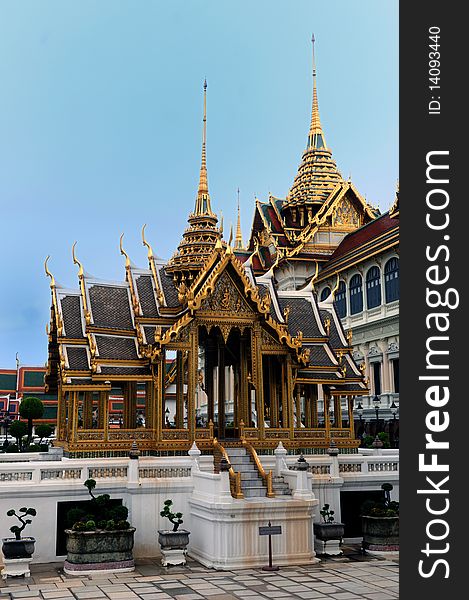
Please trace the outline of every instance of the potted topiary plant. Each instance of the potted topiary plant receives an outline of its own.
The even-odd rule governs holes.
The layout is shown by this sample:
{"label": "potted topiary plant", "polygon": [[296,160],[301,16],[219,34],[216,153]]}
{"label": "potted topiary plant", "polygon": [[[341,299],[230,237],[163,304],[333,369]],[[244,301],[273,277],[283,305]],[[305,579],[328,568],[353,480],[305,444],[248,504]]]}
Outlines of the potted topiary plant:
{"label": "potted topiary plant", "polygon": [[[322,521],[313,524],[313,528],[316,540],[320,540],[316,547],[318,554],[329,554],[333,555],[342,554],[340,547],[341,542],[344,535],[344,524],[335,521],[334,516],[334,511],[330,509],[330,505],[326,503],[320,511]],[[326,545],[328,542],[327,551],[326,553]]]}
{"label": "potted topiary plant", "polygon": [[108,494],[94,496],[93,491],[96,486],[96,480],[89,479],[83,483],[87,488],[91,499],[69,510],[67,514],[67,521],[70,528],[65,530],[66,538],[67,559],[64,564],[64,571],[69,574],[80,575],[102,571],[125,572],[133,571],[135,567],[133,556],[134,536],[135,530],[127,520],[128,510],[125,506],[115,504]]}
{"label": "potted topiary plant", "polygon": [[4,558],[4,568],[1,573],[3,577],[11,576],[30,575],[29,566],[35,546],[35,537],[22,537],[21,534],[27,525],[33,522],[28,516],[34,517],[37,514],[34,508],[21,507],[17,512],[13,509],[8,510],[6,514],[10,517],[14,516],[20,521],[20,525],[14,525],[9,529],[16,536],[13,538],[3,538],[2,550]]}
{"label": "potted topiary plant", "polygon": [[379,502],[368,501],[363,504],[362,509],[362,528],[363,540],[362,544],[363,550],[378,551],[395,551],[399,550],[399,503],[395,501],[391,501],[390,493],[393,488],[392,484],[388,483],[383,483],[381,488],[384,492],[384,499]]}
{"label": "potted topiary plant", "polygon": [[158,530],[159,537],[158,539],[163,557],[162,562],[163,566],[185,564],[190,532],[184,529],[179,530],[179,526],[183,523],[182,512],[173,513],[171,509],[173,501],[169,499],[164,502],[163,510],[160,512],[160,516],[168,519],[173,526],[172,530]]}

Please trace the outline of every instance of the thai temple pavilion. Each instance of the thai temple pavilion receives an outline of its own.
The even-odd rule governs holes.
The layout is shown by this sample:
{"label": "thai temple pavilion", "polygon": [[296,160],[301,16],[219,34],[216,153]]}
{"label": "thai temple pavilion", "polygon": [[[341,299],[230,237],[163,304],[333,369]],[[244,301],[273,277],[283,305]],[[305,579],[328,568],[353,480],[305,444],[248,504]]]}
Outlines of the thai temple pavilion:
{"label": "thai temple pavilion", "polygon": [[[125,282],[97,280],[86,272],[73,247],[73,259],[78,268],[78,286],[75,291],[58,286],[46,263],[52,297],[46,390],[58,394],[57,441],[69,456],[125,455],[135,440],[142,454],[186,453],[194,441],[200,449],[209,454],[219,443],[230,446],[248,443],[254,450],[273,450],[281,440],[288,449],[325,449],[334,441],[339,448],[357,448],[353,424],[353,398],[368,393],[364,376],[351,357],[351,332],[344,332],[334,307],[335,288],[327,299],[319,303],[314,285],[319,269],[346,235],[377,216],[348,181],[343,181],[327,145],[319,117],[315,68],[311,125],[302,162],[286,200],[270,197],[268,203],[258,202],[248,249],[243,248],[239,223],[234,245],[223,240],[222,231],[209,194],[206,160],[206,82],[204,88],[203,139],[199,185],[194,208],[176,251],[168,263],[156,257],[143,229],[141,238],[148,252],[148,266],[138,267],[131,262],[121,242],[121,252],[125,259]],[[116,398],[120,401],[118,418],[109,410]],[[292,278],[286,264],[297,263]]]}

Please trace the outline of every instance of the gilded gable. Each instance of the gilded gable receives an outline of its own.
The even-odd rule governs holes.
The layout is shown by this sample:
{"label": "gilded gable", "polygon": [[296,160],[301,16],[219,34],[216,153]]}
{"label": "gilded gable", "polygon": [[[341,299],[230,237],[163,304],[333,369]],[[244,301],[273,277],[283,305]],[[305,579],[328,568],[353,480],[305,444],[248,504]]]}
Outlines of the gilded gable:
{"label": "gilded gable", "polygon": [[232,279],[225,270],[216,282],[214,291],[210,296],[202,301],[200,311],[206,311],[244,315],[252,315],[252,310],[248,303],[241,293]]}

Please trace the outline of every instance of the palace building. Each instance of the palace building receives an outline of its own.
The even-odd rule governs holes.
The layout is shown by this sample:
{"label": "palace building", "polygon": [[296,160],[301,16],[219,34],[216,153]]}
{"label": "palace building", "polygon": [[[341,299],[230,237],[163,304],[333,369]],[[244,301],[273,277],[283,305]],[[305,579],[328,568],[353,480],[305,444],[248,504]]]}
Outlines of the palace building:
{"label": "palace building", "polygon": [[45,260],[52,296],[46,381],[46,393],[58,395],[57,442],[69,456],[117,456],[127,454],[134,440],[143,454],[163,455],[187,452],[194,441],[205,454],[223,446],[249,445],[251,451],[272,451],[281,440],[286,449],[321,452],[333,443],[342,449],[357,448],[353,411],[355,398],[369,394],[364,373],[354,359],[351,331],[345,331],[334,303],[340,278],[336,269],[333,274],[336,281],[327,296],[318,297],[316,287],[321,272],[345,237],[375,221],[378,212],[367,204],[350,181],[343,180],[327,146],[319,116],[315,69],[313,69],[313,107],[307,146],[297,175],[285,201],[271,196],[266,204],[258,201],[248,248],[243,248],[239,219],[235,243],[225,241],[209,193],[206,159],[206,82],[204,88],[202,157],[199,184],[193,211],[174,255],[167,263],[156,257],[143,229],[141,238],[147,250],[148,264],[139,268],[132,263],[121,242],[121,253],[125,259],[125,281],[100,281],[86,272],[73,245],[73,260],[78,268],[78,288],[66,289],[57,284]]}

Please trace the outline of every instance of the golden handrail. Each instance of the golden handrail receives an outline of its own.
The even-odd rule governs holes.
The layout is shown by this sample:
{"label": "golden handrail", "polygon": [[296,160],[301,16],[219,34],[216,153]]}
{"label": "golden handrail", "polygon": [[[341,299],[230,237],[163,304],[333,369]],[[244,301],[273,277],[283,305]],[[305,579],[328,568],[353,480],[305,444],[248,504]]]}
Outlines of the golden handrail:
{"label": "golden handrail", "polygon": [[213,438],[213,443],[214,449],[218,450],[230,465],[229,472],[231,494],[233,498],[238,499],[244,498],[241,486],[241,472],[235,472],[230,463],[229,457],[227,453],[225,448],[218,442],[217,438]]}
{"label": "golden handrail", "polygon": [[254,461],[257,469],[263,480],[265,481],[267,489],[267,497],[272,498],[276,496],[273,490],[273,475],[271,469],[267,474],[262,465],[258,455],[255,449],[247,440],[243,438],[242,441],[243,446],[247,449]]}

